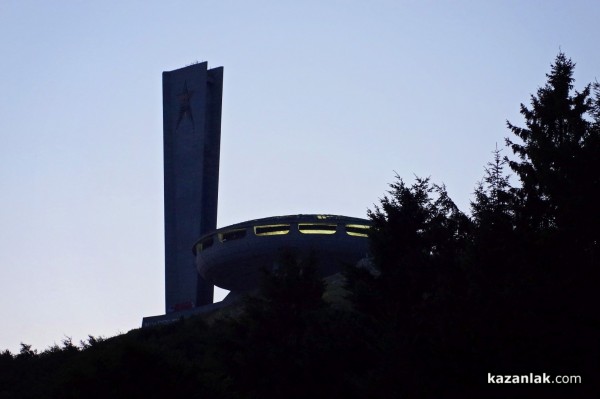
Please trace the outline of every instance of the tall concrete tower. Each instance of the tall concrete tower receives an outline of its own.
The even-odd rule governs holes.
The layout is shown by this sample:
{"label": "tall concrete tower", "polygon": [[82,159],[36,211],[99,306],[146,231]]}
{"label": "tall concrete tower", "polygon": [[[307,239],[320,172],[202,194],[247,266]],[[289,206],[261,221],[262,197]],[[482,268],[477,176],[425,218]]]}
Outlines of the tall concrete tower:
{"label": "tall concrete tower", "polygon": [[223,71],[222,67],[207,69],[207,63],[203,62],[172,71],[163,72],[164,205],[165,217],[165,296],[167,313],[212,303],[214,287],[202,279],[197,272],[191,248],[198,237],[216,229],[218,193]]}

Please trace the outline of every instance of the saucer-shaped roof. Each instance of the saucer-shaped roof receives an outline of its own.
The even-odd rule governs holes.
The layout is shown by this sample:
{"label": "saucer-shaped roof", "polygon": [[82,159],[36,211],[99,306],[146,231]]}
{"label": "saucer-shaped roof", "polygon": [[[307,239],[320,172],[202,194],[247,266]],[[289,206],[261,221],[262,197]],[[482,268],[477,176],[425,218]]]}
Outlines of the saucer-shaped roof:
{"label": "saucer-shaped roof", "polygon": [[198,271],[204,279],[220,287],[237,292],[249,291],[257,287],[263,269],[270,269],[280,261],[284,253],[291,253],[300,258],[313,254],[317,262],[318,270],[322,276],[328,276],[340,270],[343,264],[354,264],[368,254],[368,231],[372,222],[364,219],[335,215],[289,215],[271,217],[247,221],[221,228],[200,238],[194,245],[193,250]]}

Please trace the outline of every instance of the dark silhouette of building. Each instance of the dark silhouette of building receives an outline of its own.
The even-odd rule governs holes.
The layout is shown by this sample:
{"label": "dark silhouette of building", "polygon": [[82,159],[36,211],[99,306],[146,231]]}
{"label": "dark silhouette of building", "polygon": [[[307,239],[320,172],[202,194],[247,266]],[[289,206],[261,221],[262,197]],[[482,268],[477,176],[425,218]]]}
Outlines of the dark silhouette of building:
{"label": "dark silhouette of building", "polygon": [[372,222],[363,219],[336,215],[305,215],[278,216],[248,221],[221,228],[205,235],[196,242],[193,249],[199,274],[207,280],[230,291],[228,299],[253,291],[258,287],[264,268],[277,267],[286,254],[295,256],[297,260],[313,258],[321,276],[326,277],[339,272],[343,264],[355,264],[368,255],[368,231]]}
{"label": "dark silhouette of building", "polygon": [[[363,219],[332,215],[296,215],[273,217],[243,222],[216,230],[217,214],[223,75],[223,67],[208,69],[206,62],[163,73],[164,175],[165,240],[165,283],[166,315],[143,318],[142,327],[175,321],[179,319],[225,306],[240,296],[256,289],[262,268],[276,267],[280,254],[290,251],[299,257],[316,255],[319,259],[318,270],[323,277],[339,272],[343,263],[352,264],[364,258],[368,249],[367,232],[371,222]],[[214,284],[232,291],[226,301],[213,304]]]}
{"label": "dark silhouette of building", "polygon": [[165,296],[167,313],[213,303],[213,284],[205,281],[198,275],[190,249],[198,237],[216,229],[218,193],[223,77],[223,67],[208,69],[205,62],[163,73],[164,191],[165,233]]}

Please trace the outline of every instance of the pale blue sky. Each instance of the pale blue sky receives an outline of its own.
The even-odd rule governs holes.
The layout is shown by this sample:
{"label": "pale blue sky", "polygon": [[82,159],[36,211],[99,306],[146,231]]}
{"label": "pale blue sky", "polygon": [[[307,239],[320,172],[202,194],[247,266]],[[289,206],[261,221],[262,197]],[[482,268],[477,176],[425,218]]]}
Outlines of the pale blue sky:
{"label": "pale blue sky", "polygon": [[78,341],[88,334],[110,336],[139,326],[143,316],[161,314],[164,309],[161,73],[199,61],[225,67],[219,217],[219,226],[265,216],[301,213],[328,213],[365,217],[394,179],[394,171],[410,182],[414,174],[446,184],[450,194],[464,212],[496,144],[503,145],[506,119],[521,125],[519,106],[541,85],[559,48],[576,62],[577,89],[600,76],[600,54],[598,50],[600,1],[235,1],[0,1],[0,237],[0,349],[17,350],[21,341],[42,349],[69,336]]}

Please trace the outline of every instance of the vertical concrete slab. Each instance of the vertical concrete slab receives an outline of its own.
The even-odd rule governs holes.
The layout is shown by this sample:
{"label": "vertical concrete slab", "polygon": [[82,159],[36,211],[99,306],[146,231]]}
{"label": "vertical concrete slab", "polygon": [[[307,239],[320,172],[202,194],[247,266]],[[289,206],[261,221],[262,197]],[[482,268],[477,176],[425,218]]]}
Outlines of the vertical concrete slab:
{"label": "vertical concrete slab", "polygon": [[197,273],[191,247],[198,237],[216,228],[218,193],[223,67],[208,69],[206,62],[163,73],[163,119],[165,242],[165,296],[167,313],[212,303],[214,287],[202,279]]}

